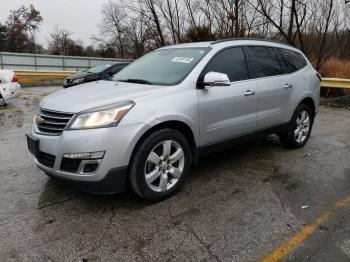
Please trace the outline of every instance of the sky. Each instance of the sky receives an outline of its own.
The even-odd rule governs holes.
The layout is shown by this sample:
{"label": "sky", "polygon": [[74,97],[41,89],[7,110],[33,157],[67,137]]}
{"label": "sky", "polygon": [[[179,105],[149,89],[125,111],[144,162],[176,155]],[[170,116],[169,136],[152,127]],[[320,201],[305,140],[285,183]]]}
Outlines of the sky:
{"label": "sky", "polygon": [[72,32],[71,38],[75,40],[82,40],[85,46],[93,44],[92,35],[98,35],[98,24],[100,24],[102,18],[101,11],[102,5],[108,0],[0,0],[0,22],[4,23],[8,16],[10,11],[16,9],[22,5],[28,6],[32,3],[36,9],[39,10],[44,20],[36,34],[37,41],[45,47],[47,46],[47,39],[49,39],[50,33],[53,32],[56,25],[60,28],[66,29],[70,32]]}

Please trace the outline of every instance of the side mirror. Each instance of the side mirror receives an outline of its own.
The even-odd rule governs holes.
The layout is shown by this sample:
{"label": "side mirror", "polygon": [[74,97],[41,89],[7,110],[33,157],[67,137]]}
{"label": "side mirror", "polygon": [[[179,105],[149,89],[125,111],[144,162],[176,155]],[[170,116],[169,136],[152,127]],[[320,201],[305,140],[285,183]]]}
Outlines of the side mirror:
{"label": "side mirror", "polygon": [[220,86],[230,86],[230,81],[228,75],[223,73],[213,72],[209,72],[204,76],[203,87],[209,86],[207,87]]}

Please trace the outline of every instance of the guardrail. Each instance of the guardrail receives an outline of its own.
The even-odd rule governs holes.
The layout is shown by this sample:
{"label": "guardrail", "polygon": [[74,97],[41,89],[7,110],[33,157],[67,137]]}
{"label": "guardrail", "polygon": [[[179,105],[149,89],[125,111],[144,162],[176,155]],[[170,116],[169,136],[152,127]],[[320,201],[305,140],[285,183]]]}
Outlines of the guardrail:
{"label": "guardrail", "polygon": [[[63,79],[72,74],[76,73],[76,71],[43,71],[23,70],[15,70],[16,75],[20,84],[35,84],[40,82],[57,81],[63,80]],[[322,78],[321,85],[322,87],[331,88],[335,88],[350,89],[350,79],[330,78]]]}
{"label": "guardrail", "polygon": [[331,88],[337,88],[350,89],[350,81],[349,79],[331,78],[322,78],[321,85],[322,87]]}
{"label": "guardrail", "polygon": [[42,71],[22,70],[15,70],[15,73],[20,84],[28,85],[32,85],[45,82],[54,81],[61,81],[63,80],[70,75],[71,75],[77,72],[75,71]]}

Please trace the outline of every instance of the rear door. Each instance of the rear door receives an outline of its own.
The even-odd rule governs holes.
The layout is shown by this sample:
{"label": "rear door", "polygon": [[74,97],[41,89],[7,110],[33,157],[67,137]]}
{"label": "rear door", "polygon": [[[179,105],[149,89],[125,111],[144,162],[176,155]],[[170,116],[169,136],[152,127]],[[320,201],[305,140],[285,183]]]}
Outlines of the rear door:
{"label": "rear door", "polygon": [[227,74],[230,80],[230,86],[216,86],[198,90],[200,123],[200,138],[202,146],[237,137],[254,132],[256,127],[257,99],[255,94],[256,90],[255,80],[249,80],[248,68],[242,47],[232,47],[219,51],[212,59],[201,74],[202,78],[207,72],[215,72]]}
{"label": "rear door", "polygon": [[296,51],[284,48],[275,48],[281,58],[283,65],[283,70],[286,77],[286,83],[288,83],[289,90],[290,94],[289,99],[290,103],[289,114],[287,112],[286,116],[285,121],[290,121],[291,115],[291,110],[294,112],[296,105],[294,104],[297,100],[299,96],[302,92],[310,87],[310,82],[314,82],[315,79],[317,84],[319,82],[317,78],[315,70],[302,70],[307,67],[308,63],[307,62],[302,54]]}
{"label": "rear door", "polygon": [[282,124],[285,120],[285,115],[287,114],[290,92],[291,94],[289,80],[287,76],[283,75],[282,62],[274,48],[266,46],[248,46],[244,48],[246,54],[250,73],[250,77],[256,79],[258,104],[257,121],[257,130],[262,130]]}

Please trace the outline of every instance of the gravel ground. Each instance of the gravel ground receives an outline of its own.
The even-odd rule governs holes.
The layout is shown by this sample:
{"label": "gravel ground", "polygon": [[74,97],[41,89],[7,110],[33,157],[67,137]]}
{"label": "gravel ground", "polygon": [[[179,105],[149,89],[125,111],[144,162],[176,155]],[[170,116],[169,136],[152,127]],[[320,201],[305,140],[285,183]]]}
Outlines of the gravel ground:
{"label": "gravel ground", "polygon": [[328,107],[341,108],[350,110],[350,95],[344,95],[346,96],[341,96],[332,98],[322,99],[322,105],[324,105]]}

